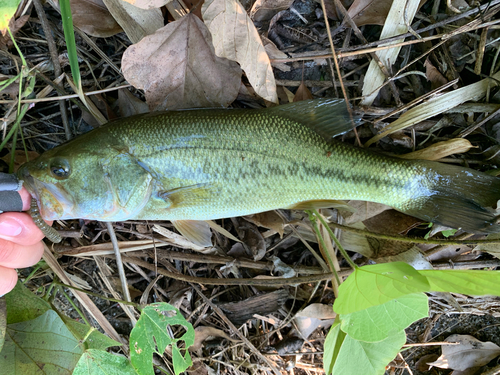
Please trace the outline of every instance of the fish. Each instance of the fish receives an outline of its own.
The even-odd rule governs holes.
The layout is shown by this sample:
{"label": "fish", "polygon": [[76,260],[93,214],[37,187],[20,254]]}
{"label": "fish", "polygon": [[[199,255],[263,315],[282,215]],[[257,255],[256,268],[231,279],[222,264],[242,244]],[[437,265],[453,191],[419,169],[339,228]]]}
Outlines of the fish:
{"label": "fish", "polygon": [[474,233],[500,233],[500,226],[492,208],[500,198],[500,178],[468,168],[431,161],[407,160],[384,155],[338,141],[332,138],[353,128],[352,121],[344,100],[323,98],[256,110],[242,109],[203,109],[157,112],[116,120],[43,153],[37,158],[22,165],[16,173],[37,202],[41,217],[46,220],[86,219],[104,221],[149,220],[170,220],[181,233],[202,246],[210,245],[210,231],[204,223],[217,219],[241,216],[277,209],[302,209],[332,207],[342,200],[360,200],[381,203],[427,222],[436,223]]}

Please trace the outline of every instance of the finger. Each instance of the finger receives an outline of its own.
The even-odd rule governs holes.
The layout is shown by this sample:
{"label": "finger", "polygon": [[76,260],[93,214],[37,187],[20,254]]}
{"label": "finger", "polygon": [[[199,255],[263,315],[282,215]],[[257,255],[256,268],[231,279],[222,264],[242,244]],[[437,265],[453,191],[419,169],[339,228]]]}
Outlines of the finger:
{"label": "finger", "polygon": [[13,289],[16,284],[17,280],[17,272],[13,269],[0,266],[0,296],[1,296],[9,292]]}
{"label": "finger", "polygon": [[[20,244],[27,245],[31,245],[36,243],[43,239],[44,235],[34,223],[32,219],[28,214],[17,212],[7,212],[0,215],[0,239],[5,239]],[[48,222],[50,226],[53,222]]]}
{"label": "finger", "polygon": [[32,266],[40,260],[43,254],[43,246],[42,242],[38,242],[32,245],[21,245],[5,240],[0,239],[0,265],[5,267],[14,268],[20,268]]}
{"label": "finger", "polygon": [[32,196],[31,195],[24,186],[19,192],[20,195],[23,203],[23,211],[27,211],[30,207],[31,201]]}

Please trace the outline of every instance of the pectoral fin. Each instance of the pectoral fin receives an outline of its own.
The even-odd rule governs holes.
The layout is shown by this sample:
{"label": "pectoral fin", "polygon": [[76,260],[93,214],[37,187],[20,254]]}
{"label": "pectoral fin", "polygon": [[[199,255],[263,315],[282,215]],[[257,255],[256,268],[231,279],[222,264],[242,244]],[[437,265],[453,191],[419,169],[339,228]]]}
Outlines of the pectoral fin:
{"label": "pectoral fin", "polygon": [[179,232],[190,241],[197,245],[204,247],[208,247],[212,246],[211,238],[212,234],[209,226],[206,222],[202,221],[188,220],[172,220],[172,223]]}
{"label": "pectoral fin", "polygon": [[217,191],[212,184],[205,183],[201,184],[198,184],[186,186],[160,192],[158,196],[169,204],[169,208],[174,208],[200,205],[206,203]]}

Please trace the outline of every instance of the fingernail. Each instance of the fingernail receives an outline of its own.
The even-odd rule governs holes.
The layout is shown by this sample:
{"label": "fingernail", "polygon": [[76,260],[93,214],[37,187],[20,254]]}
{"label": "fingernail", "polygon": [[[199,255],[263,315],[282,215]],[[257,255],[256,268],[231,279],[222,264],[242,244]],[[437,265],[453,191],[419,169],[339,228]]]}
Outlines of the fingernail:
{"label": "fingernail", "polygon": [[0,235],[12,236],[16,236],[20,234],[22,230],[21,226],[16,221],[10,220],[5,220],[0,222]]}

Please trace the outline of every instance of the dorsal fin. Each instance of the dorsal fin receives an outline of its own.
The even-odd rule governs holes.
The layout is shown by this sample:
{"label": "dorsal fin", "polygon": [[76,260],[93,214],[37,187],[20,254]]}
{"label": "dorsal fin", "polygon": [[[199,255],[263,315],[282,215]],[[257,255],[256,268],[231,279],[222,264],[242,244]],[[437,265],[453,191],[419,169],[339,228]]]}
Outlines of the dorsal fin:
{"label": "dorsal fin", "polygon": [[301,123],[307,126],[328,140],[330,140],[335,136],[342,134],[353,129],[353,122],[354,120],[354,126],[358,126],[361,122],[360,116],[353,115],[352,122],[344,99],[322,98],[318,99],[301,101],[264,109],[262,110],[268,114],[275,114]]}

